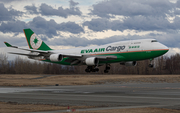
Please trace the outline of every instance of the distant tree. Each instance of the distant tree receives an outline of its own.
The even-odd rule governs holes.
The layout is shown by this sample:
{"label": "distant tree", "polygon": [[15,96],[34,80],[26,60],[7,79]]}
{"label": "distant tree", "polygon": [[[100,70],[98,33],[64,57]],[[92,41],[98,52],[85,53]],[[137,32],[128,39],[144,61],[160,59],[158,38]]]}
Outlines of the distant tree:
{"label": "distant tree", "polygon": [[8,68],[8,64],[9,64],[7,59],[8,59],[7,55],[2,53],[0,53],[0,73],[3,74],[7,73]]}

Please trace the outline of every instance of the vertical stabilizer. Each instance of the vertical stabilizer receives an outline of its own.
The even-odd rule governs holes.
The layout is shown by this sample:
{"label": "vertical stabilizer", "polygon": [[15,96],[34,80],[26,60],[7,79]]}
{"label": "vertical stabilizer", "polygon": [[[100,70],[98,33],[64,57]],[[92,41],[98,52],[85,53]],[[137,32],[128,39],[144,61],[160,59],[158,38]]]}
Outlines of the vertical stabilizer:
{"label": "vertical stabilizer", "polygon": [[30,49],[41,50],[47,51],[48,50],[53,50],[43,42],[31,29],[25,29],[23,30],[26,37],[26,39]]}

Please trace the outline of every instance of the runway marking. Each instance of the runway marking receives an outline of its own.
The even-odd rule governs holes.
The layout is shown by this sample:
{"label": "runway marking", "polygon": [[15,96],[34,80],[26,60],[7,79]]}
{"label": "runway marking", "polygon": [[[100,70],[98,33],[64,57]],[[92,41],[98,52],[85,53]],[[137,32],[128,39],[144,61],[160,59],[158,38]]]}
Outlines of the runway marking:
{"label": "runway marking", "polygon": [[164,87],[136,87],[122,86],[102,86],[99,85],[95,86],[92,87],[107,87],[120,88],[130,88],[143,89],[180,89],[180,88],[176,88]]}

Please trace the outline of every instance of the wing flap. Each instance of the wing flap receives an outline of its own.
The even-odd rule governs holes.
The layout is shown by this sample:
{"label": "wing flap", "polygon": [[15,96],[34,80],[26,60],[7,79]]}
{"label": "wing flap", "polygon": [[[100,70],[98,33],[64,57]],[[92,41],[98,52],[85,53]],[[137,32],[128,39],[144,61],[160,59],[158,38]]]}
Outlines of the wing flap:
{"label": "wing flap", "polygon": [[97,57],[99,59],[117,59],[117,56],[94,56]]}
{"label": "wing flap", "polygon": [[61,54],[65,57],[76,58],[80,58],[84,55],[76,54],[63,54],[63,53]]}
{"label": "wing flap", "polygon": [[8,52],[11,54],[22,55],[32,57],[38,57],[43,55],[35,54],[28,54],[20,53]]}

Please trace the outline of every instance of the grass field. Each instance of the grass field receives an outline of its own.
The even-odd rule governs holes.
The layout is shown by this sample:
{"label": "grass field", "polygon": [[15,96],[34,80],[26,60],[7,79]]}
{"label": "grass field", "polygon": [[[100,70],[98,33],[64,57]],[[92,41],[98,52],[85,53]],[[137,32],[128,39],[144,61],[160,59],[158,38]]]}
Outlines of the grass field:
{"label": "grass field", "polygon": [[85,111],[78,112],[78,111],[74,113],[180,113],[180,111],[178,110],[167,109],[161,108],[131,108],[129,109],[121,109],[107,110],[92,111],[87,111],[83,112]]}
{"label": "grass field", "polygon": [[[8,102],[6,103],[4,102],[0,102],[0,113],[16,113],[31,112],[50,111],[63,110],[67,110],[68,108],[68,106],[63,106],[49,105],[33,104],[20,104],[12,102]],[[180,112],[179,110],[175,110],[162,108],[138,108],[122,109],[106,110],[89,111],[78,111],[78,109],[91,108],[93,108],[93,106],[71,106],[70,108],[72,112],[72,109],[74,109],[77,111],[74,113],[178,113]]]}
{"label": "grass field", "polygon": [[[15,113],[30,112],[45,111],[50,111],[63,110],[67,110],[68,108],[68,106],[63,106],[51,105],[35,104],[21,104],[14,102],[0,102],[0,113]],[[93,105],[92,107],[90,106],[72,106],[69,108],[74,109],[90,108],[93,108]]]}
{"label": "grass field", "polygon": [[18,75],[0,75],[0,86],[43,86],[59,84],[60,85],[91,85],[95,84],[114,83],[124,83],[131,82],[129,83],[136,82],[141,83],[143,82],[150,83],[167,82],[172,83],[176,82],[180,82],[180,75],[22,75],[16,74]]}

